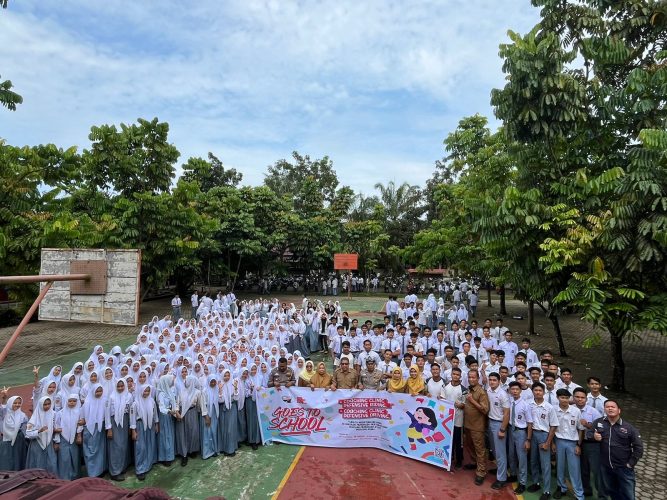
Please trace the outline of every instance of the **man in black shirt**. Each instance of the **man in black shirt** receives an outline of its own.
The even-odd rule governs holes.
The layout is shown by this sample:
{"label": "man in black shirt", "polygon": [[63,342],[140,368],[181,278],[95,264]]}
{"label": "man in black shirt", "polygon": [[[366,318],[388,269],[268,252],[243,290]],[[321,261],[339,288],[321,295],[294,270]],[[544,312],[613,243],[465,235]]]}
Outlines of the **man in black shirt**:
{"label": "man in black shirt", "polygon": [[643,454],[643,445],[639,431],[626,421],[621,418],[621,410],[616,401],[610,399],[605,401],[604,408],[606,416],[597,419],[593,422],[594,434],[594,439],[600,443],[600,472],[606,495],[618,499],[626,499],[630,500],[635,498],[635,473],[634,468]]}

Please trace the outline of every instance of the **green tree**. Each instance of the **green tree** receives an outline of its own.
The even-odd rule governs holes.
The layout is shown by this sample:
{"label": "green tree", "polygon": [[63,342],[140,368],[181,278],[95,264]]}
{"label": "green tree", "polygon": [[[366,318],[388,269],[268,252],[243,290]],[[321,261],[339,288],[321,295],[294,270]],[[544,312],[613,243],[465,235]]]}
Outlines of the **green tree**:
{"label": "green tree", "polygon": [[5,107],[12,111],[15,111],[17,104],[21,104],[23,102],[23,98],[17,93],[11,90],[13,86],[11,80],[7,80],[3,81],[0,81],[0,105]]}
{"label": "green tree", "polygon": [[414,233],[423,225],[420,219],[425,212],[425,208],[421,201],[422,195],[419,187],[411,185],[405,182],[397,186],[394,181],[389,181],[386,185],[375,183],[375,189],[379,191],[379,198],[382,211],[379,217],[383,222],[385,232],[389,235],[391,244],[400,247],[404,246],[409,243]]}
{"label": "green tree", "polygon": [[[611,336],[613,377],[612,385],[618,389],[625,389],[622,340],[629,333],[659,326],[655,310],[663,294],[653,289],[647,276],[664,276],[664,249],[660,241],[662,213],[658,211],[658,219],[651,221],[634,212],[629,200],[647,198],[646,187],[652,185],[651,202],[660,209],[663,189],[660,161],[656,170],[635,167],[635,154],[645,159],[662,153],[650,150],[649,140],[642,146],[636,138],[648,139],[645,129],[665,130],[667,75],[664,63],[665,33],[664,2],[636,0],[622,2],[533,0],[533,4],[542,7],[540,24],[524,37],[510,32],[511,43],[500,47],[508,79],[505,88],[491,92],[497,117],[503,120],[517,165],[517,188],[522,194],[538,188],[545,214],[537,216],[544,255],[540,262],[552,277],[558,274],[572,275],[568,284],[556,278],[557,303],[578,307],[584,318],[605,328]],[[635,232],[640,223],[644,233]]]}
{"label": "green tree", "polygon": [[185,181],[198,183],[201,190],[205,192],[215,187],[228,186],[238,186],[242,179],[242,174],[233,169],[225,169],[221,160],[216,157],[213,153],[208,152],[208,161],[201,158],[189,158],[187,162],[182,166],[183,172],[182,177]]}

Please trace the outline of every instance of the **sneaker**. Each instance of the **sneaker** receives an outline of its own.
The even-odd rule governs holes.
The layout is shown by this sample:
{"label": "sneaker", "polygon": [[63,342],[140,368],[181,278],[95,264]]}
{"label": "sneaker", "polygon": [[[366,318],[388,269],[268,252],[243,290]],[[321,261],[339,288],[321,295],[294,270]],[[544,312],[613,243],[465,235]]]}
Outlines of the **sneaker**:
{"label": "sneaker", "polygon": [[541,488],[541,486],[539,484],[535,483],[527,487],[527,491],[533,493],[531,492],[536,492],[540,490]]}
{"label": "sneaker", "polygon": [[525,492],[526,491],[526,487],[524,485],[520,484],[514,489],[515,494],[521,494]]}
{"label": "sneaker", "polygon": [[503,488],[505,486],[505,482],[503,481],[496,480],[491,486],[491,488],[495,490],[499,490]]}
{"label": "sneaker", "polygon": [[482,485],[484,481],[484,477],[478,476],[476,474],[474,482],[477,486],[481,486]]}

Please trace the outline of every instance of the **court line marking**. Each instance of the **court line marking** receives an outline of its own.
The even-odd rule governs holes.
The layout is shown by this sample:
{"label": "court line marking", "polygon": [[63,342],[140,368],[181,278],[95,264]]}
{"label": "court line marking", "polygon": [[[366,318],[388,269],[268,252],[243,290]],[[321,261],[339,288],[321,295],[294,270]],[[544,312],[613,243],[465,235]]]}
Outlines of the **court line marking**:
{"label": "court line marking", "polygon": [[271,500],[277,500],[284,487],[295,468],[302,455],[305,450],[306,446],[301,446],[278,486],[274,494],[271,498]]}

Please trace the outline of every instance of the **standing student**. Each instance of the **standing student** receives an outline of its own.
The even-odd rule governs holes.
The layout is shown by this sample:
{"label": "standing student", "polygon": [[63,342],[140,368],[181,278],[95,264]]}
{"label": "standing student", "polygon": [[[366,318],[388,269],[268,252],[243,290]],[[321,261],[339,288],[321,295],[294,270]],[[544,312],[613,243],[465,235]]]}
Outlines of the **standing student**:
{"label": "standing student", "polygon": [[488,424],[488,436],[491,447],[495,457],[497,466],[496,481],[492,484],[492,488],[497,490],[502,488],[507,480],[507,456],[506,452],[507,448],[507,428],[509,420],[509,409],[510,407],[508,394],[504,389],[500,387],[500,378],[499,374],[494,372],[488,376],[488,386],[487,393],[489,401]]}
{"label": "standing student", "polygon": [[467,392],[461,384],[461,370],[458,368],[451,368],[451,381],[443,388],[439,397],[454,402],[455,409],[454,424],[454,431],[452,445],[452,459],[454,467],[458,469],[462,467],[463,459],[463,446],[462,442],[464,417],[465,401]]}
{"label": "standing student", "polygon": [[83,404],[81,413],[82,419],[81,424],[84,426],[82,436],[83,440],[82,445],[82,451],[87,471],[88,477],[99,477],[107,470],[106,451],[107,441],[104,423],[110,419],[107,397],[102,386],[99,383],[92,386],[91,390]]}
{"label": "standing student", "polygon": [[635,499],[635,466],[643,455],[643,443],[638,430],[631,424],[621,418],[621,409],[616,401],[609,399],[605,401],[604,410],[605,416],[596,420],[594,424],[594,439],[600,443],[600,470],[605,491],[603,493],[616,499],[631,500]]}
{"label": "standing student", "polygon": [[25,436],[28,419],[22,409],[22,405],[23,399],[18,396],[14,396],[7,399],[7,389],[3,388],[2,393],[0,395],[3,404],[0,405],[0,419],[2,435],[0,442],[0,470],[11,471],[17,471],[24,469],[27,450],[27,444]]}
{"label": "standing student", "polygon": [[26,468],[30,469],[34,468],[43,469],[57,475],[57,459],[54,441],[58,440],[57,434],[54,435],[55,423],[55,412],[52,407],[52,401],[50,396],[44,396],[39,399],[34,412],[27,425],[26,436],[30,441],[26,461]]}
{"label": "standing student", "polygon": [[172,311],[173,321],[177,321],[180,319],[181,315],[181,308],[182,302],[178,294],[176,294],[172,300],[171,303],[172,307]]}
{"label": "standing student", "polygon": [[188,375],[179,389],[178,393],[179,413],[176,417],[174,429],[176,453],[181,456],[181,465],[184,466],[188,464],[188,458],[196,455],[201,450],[200,435],[200,419],[199,415],[200,401],[200,392],[197,386],[196,376]]}
{"label": "standing student", "polygon": [[522,397],[522,389],[519,382],[514,381],[509,384],[511,397],[510,402],[510,417],[508,425],[509,465],[513,475],[517,477],[518,485],[513,491],[517,494],[525,493],[528,477],[528,454],[531,446],[533,415],[528,401]]}
{"label": "standing student", "polygon": [[109,399],[109,414],[111,418],[106,423],[108,444],[107,448],[108,454],[108,469],[112,480],[117,481],[123,481],[125,478],[124,473],[131,460],[129,442],[129,415],[132,396],[128,390],[127,384],[125,379],[118,379],[116,383],[116,389]]}
{"label": "standing student", "polygon": [[159,419],[157,405],[153,396],[153,388],[149,385],[139,385],[137,389],[137,395],[132,402],[130,412],[130,426],[132,438],[134,445],[134,463],[136,476],[138,480],[143,481],[146,475],[157,461],[158,457],[158,450],[157,435],[159,431]]}
{"label": "standing student", "polygon": [[555,447],[557,455],[557,480],[558,486],[553,495],[556,500],[567,494],[567,484],[565,480],[565,470],[567,465],[569,479],[576,498],[580,500],[584,499],[580,465],[581,445],[583,438],[583,427],[581,423],[581,414],[577,406],[569,404],[572,394],[566,389],[562,388],[557,391],[559,403],[557,410],[557,416],[559,424],[555,434]]}
{"label": "standing student", "polygon": [[237,399],[239,395],[238,385],[238,381],[232,379],[231,370],[224,370],[220,392],[220,411],[221,415],[220,420],[218,441],[219,443],[219,450],[226,456],[235,456],[238,445],[238,408]]}
{"label": "standing student", "polygon": [[548,499],[551,492],[551,447],[555,433],[559,423],[555,408],[544,399],[545,389],[542,383],[533,383],[532,390],[534,399],[531,405],[531,409],[533,420],[533,429],[531,447],[531,459],[530,466],[533,484],[526,489],[530,492],[536,492],[542,489],[542,499]]}
{"label": "standing student", "polygon": [[160,376],[157,387],[157,401],[159,413],[159,427],[160,431],[158,435],[158,461],[169,467],[175,458],[175,445],[174,422],[175,416],[178,415],[178,406],[174,387],[175,379],[174,375],[169,374]]}
{"label": "standing student", "polygon": [[587,384],[590,392],[587,397],[587,404],[602,414],[604,414],[604,403],[606,402],[607,398],[601,394],[600,390],[602,386],[600,378],[593,376],[587,378]]}
{"label": "standing student", "polygon": [[483,484],[486,473],[487,451],[485,445],[484,438],[487,422],[487,416],[489,412],[489,399],[487,393],[479,384],[479,375],[476,369],[468,372],[468,391],[464,411],[464,425],[466,442],[470,455],[474,462],[466,465],[464,469],[471,470],[476,470],[475,484],[479,486]]}
{"label": "standing student", "polygon": [[218,381],[215,374],[211,373],[207,376],[206,383],[206,387],[202,391],[203,403],[202,407],[206,407],[206,412],[202,411],[202,423],[200,433],[202,442],[201,445],[201,451],[202,459],[206,459],[218,455],[219,446],[218,437],[218,430],[220,423],[220,403]]}
{"label": "standing student", "polygon": [[584,428],[584,438],[581,445],[581,453],[580,457],[582,485],[584,492],[584,496],[592,496],[593,492],[591,484],[591,475],[594,475],[596,489],[599,498],[603,489],[599,471],[600,453],[600,446],[595,440],[593,435],[594,433],[593,422],[602,417],[602,413],[587,404],[587,396],[585,391],[581,388],[576,388],[573,392],[573,398],[576,406],[581,413],[581,423]]}
{"label": "standing student", "polygon": [[81,432],[84,429],[78,424],[81,417],[81,405],[79,399],[76,394],[71,394],[64,399],[64,404],[63,409],[56,413],[56,430],[59,432],[60,438],[58,454],[58,477],[65,480],[73,480],[79,478],[81,456],[80,447],[82,440]]}
{"label": "standing student", "polygon": [[[246,396],[245,403],[245,413],[247,433],[247,441],[251,446],[255,451],[261,443],[261,437],[260,426],[257,414],[256,392],[262,385],[261,375],[258,372],[256,365],[253,365],[250,370],[250,374],[245,384],[245,392]],[[308,385],[315,374],[314,369],[308,379]],[[312,361],[306,361],[306,372],[310,363],[312,367]]]}

